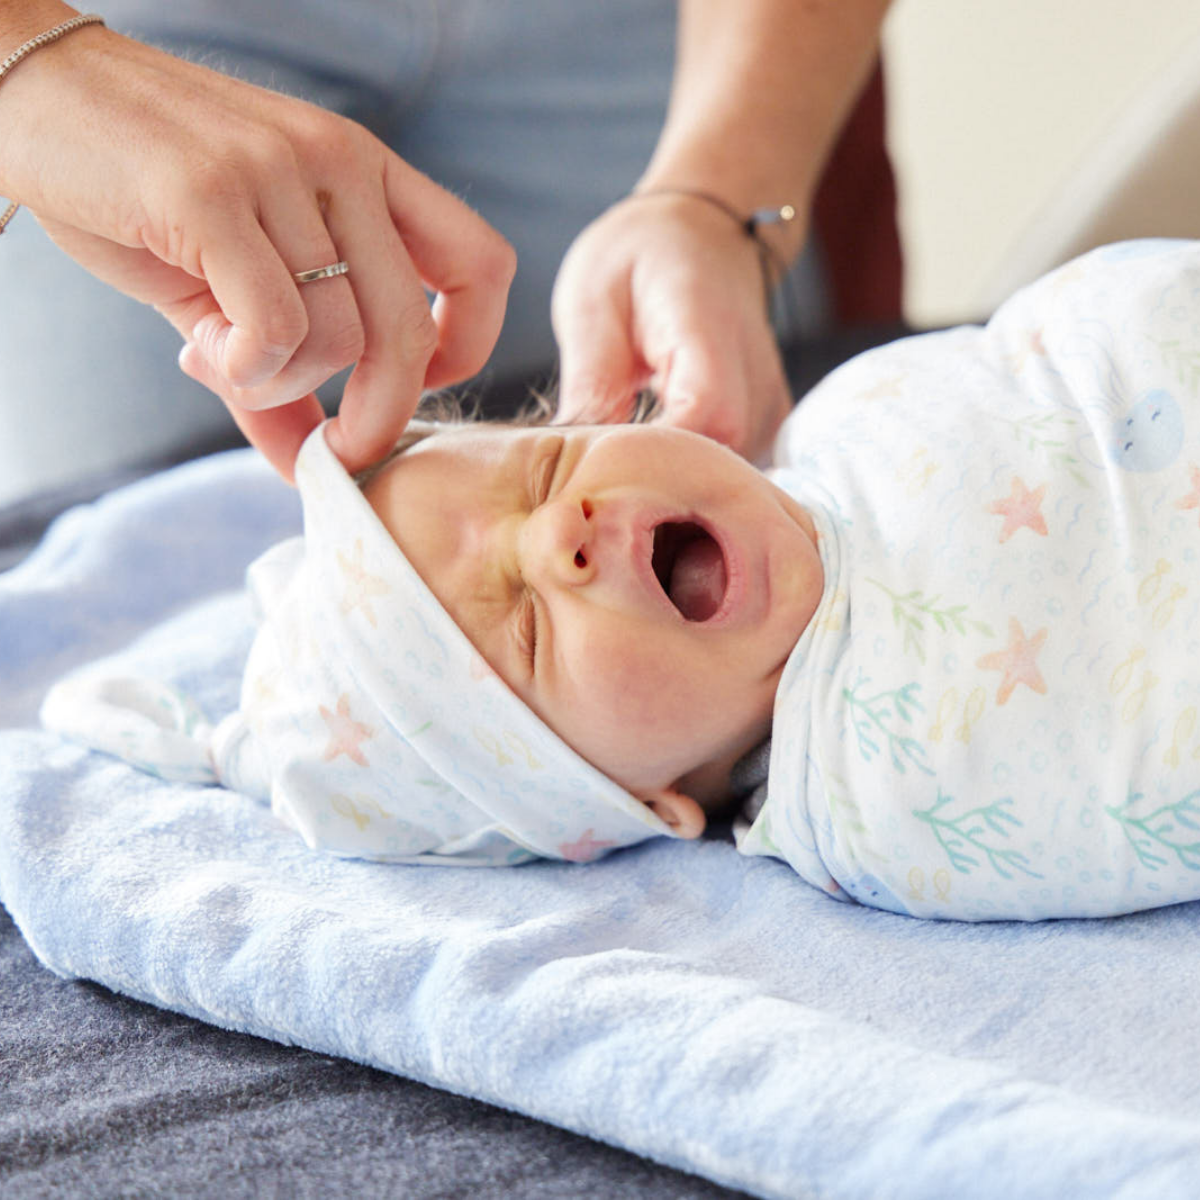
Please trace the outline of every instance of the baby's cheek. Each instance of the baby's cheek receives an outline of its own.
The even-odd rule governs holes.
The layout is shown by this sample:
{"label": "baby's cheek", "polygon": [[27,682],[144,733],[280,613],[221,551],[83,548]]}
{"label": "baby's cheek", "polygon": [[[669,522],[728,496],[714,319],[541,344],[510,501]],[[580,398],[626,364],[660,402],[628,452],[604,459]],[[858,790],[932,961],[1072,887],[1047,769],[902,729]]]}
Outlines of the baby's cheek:
{"label": "baby's cheek", "polygon": [[607,714],[611,726],[622,731],[627,739],[637,740],[640,734],[649,739],[657,737],[665,727],[674,727],[697,716],[697,705],[706,703],[707,697],[697,695],[691,679],[675,670],[656,655],[630,653],[627,645],[613,647],[593,674],[591,692],[600,714]]}

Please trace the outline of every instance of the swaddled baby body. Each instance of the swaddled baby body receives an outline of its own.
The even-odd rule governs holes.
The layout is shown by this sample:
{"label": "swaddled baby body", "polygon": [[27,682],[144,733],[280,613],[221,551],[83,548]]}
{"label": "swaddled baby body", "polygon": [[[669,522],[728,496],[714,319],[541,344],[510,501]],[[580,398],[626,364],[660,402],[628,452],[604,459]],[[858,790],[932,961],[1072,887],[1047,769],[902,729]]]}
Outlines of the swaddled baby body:
{"label": "swaddled baby body", "polygon": [[670,428],[434,428],[356,487],[314,432],[297,463],[307,538],[271,554],[251,572],[266,617],[247,666],[241,711],[217,728],[210,753],[218,779],[265,799],[315,847],[393,861],[506,863],[542,856],[583,861],[656,834],[695,837],[769,739],[769,771],[735,827],[741,852],[779,857],[829,895],[916,915],[973,920],[1114,914],[1200,897],[1200,248],[1190,243],[1135,243],[1092,254],[1017,294],[989,324],[895,343],[835,371],[787,420],[767,475],[711,442]]}
{"label": "swaddled baby body", "polygon": [[775,708],[769,786],[738,831],[742,852],[780,855],[816,886],[898,912],[965,919],[1095,916],[1126,912],[1200,897],[1200,254],[1195,243],[1133,243],[1092,253],[1012,298],[985,330],[961,329],[928,336],[852,362],[804,401],[779,440],[780,483],[816,517],[826,568],[825,598],[784,672]]}

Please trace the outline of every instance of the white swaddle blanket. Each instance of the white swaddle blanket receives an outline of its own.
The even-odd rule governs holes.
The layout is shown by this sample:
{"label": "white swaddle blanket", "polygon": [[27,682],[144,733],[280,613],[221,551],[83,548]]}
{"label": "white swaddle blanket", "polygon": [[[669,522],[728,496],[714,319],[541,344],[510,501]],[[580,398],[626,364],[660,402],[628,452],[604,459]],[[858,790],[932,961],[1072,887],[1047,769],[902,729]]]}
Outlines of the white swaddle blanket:
{"label": "white swaddle blanket", "polygon": [[964,328],[901,342],[861,356],[824,381],[789,419],[778,444],[776,480],[815,512],[827,572],[823,602],[787,665],[776,703],[767,801],[738,839],[742,852],[782,856],[815,886],[879,907],[924,916],[977,920],[1114,914],[1200,897],[1200,244],[1144,241],[1096,251],[1015,295],[984,329]]}

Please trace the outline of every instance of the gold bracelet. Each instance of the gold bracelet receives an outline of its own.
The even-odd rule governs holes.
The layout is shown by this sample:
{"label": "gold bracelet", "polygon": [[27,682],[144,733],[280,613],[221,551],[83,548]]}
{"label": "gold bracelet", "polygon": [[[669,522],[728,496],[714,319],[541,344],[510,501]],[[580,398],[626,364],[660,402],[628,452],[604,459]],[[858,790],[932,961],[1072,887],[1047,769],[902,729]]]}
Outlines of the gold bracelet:
{"label": "gold bracelet", "polygon": [[[74,17],[26,41],[0,62],[0,81],[24,59],[36,51],[85,26],[96,24],[104,25],[104,19],[99,14],[85,14]],[[18,202],[12,202],[0,216],[0,235],[20,207]]]}

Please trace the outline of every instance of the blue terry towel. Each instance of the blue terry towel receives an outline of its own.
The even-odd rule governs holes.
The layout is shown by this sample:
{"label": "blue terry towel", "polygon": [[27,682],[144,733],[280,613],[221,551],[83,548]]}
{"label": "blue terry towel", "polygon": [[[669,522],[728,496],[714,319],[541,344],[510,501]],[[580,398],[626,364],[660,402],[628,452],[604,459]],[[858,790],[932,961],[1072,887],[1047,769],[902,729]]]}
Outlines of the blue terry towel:
{"label": "blue terry towel", "polygon": [[215,721],[233,706],[250,628],[239,575],[260,549],[297,528],[295,500],[252,455],[238,452],[166,473],[64,518],[30,560],[0,580],[0,898],[46,966],[203,1020],[354,1059],[538,1117],[766,1197],[1193,1197],[1200,1172],[1200,1040],[1195,1033],[1200,907],[1188,905],[1110,921],[976,926],[930,923],[829,901],[772,859],[743,859],[722,836],[695,843],[651,842],[589,866],[547,863],[483,872],[370,864],[314,854],[259,805],[222,789],[168,784],[31,728],[42,690],[67,668],[109,652],[192,693]]}

